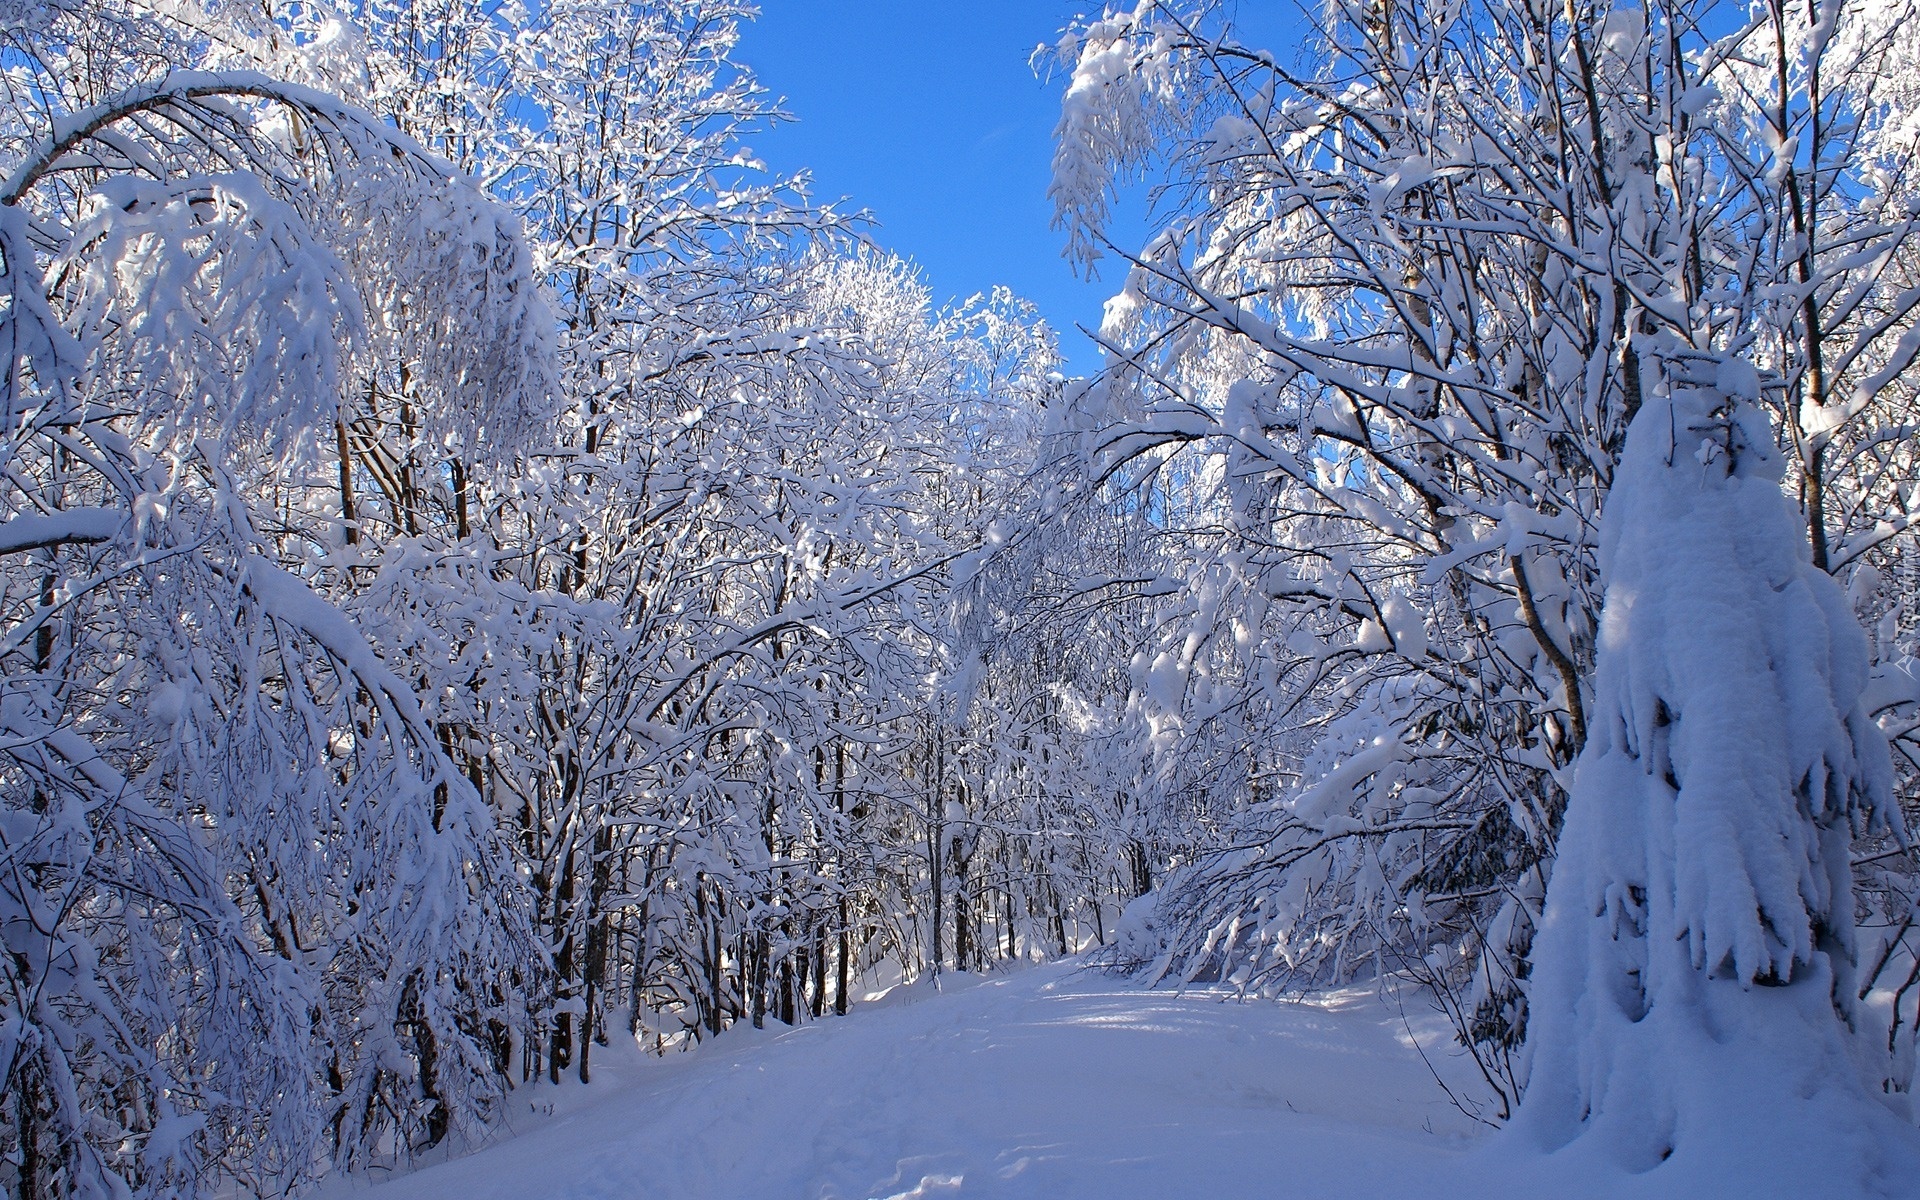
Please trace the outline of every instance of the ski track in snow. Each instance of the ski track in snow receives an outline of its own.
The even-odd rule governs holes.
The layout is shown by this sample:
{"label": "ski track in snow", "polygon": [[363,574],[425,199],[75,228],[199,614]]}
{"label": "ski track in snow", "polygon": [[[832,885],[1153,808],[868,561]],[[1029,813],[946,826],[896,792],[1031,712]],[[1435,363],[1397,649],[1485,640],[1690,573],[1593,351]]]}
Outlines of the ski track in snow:
{"label": "ski track in snow", "polygon": [[[1365,987],[1302,1003],[1235,1002],[1214,992],[1147,991],[1067,963],[990,977],[948,976],[939,994],[924,983],[902,988],[850,1015],[792,1029],[732,1033],[699,1050],[658,1060],[608,1055],[594,1086],[524,1089],[515,1099],[520,1113],[552,1107],[552,1116],[524,1118],[487,1149],[366,1189],[364,1182],[336,1181],[322,1194],[382,1200],[492,1200],[536,1196],[559,1200],[906,1200],[923,1197],[1141,1198],[1234,1196],[1345,1197],[1503,1194],[1488,1156],[1475,1152],[1480,1127],[1450,1103],[1408,1040],[1411,1027],[1456,1088],[1469,1085],[1470,1066],[1453,1058],[1447,1029],[1429,1013],[1401,1012]],[[1564,1178],[1552,1181],[1554,1195],[1586,1195]]]}

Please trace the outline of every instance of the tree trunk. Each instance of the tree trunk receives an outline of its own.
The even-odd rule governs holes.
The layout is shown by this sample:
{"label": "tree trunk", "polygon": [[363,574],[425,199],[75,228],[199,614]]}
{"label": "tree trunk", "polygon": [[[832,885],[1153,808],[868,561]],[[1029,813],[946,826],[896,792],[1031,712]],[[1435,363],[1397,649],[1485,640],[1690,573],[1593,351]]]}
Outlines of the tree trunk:
{"label": "tree trunk", "polygon": [[590,889],[585,906],[592,914],[587,937],[583,970],[584,1004],[579,1034],[580,1044],[578,1074],[581,1084],[590,1082],[589,1058],[592,1044],[597,1040],[605,1044],[604,1022],[600,1014],[604,1004],[605,981],[612,933],[609,916],[600,909],[611,887],[613,864],[613,832],[611,828],[602,828],[595,834],[590,875]]}
{"label": "tree trunk", "polygon": [[341,502],[343,531],[345,544],[354,545],[360,541],[352,482],[352,462],[345,418],[336,419],[336,441],[338,461],[338,485]]}
{"label": "tree trunk", "polygon": [[549,1081],[558,1085],[562,1071],[572,1063],[574,1034],[572,1014],[563,1007],[571,1001],[577,968],[576,953],[571,925],[576,888],[571,851],[564,856],[560,866],[553,913],[553,926],[556,936],[555,977],[553,991],[555,1003],[548,1060]]}
{"label": "tree trunk", "polygon": [[1009,961],[1018,960],[1015,921],[1015,910],[1012,892],[1003,890],[1003,909],[1005,925],[1006,956]]}
{"label": "tree trunk", "polygon": [[955,855],[953,892],[955,969],[961,971],[969,970],[975,955],[972,922],[972,904],[968,887],[968,859]]}
{"label": "tree trunk", "polygon": [[818,922],[815,926],[812,959],[814,973],[811,1003],[811,1016],[816,1019],[823,1015],[827,988],[826,948],[827,944],[825,922]]}
{"label": "tree trunk", "polygon": [[839,902],[838,911],[840,927],[838,937],[837,984],[835,1004],[836,1015],[846,1016],[850,1006],[849,999],[852,947],[851,931],[849,927],[849,906],[844,896]]}
{"label": "tree trunk", "polygon": [[944,905],[942,868],[944,855],[945,829],[943,796],[944,772],[944,741],[938,720],[930,717],[931,769],[928,781],[928,852],[932,906],[930,930],[929,965],[933,975],[937,980],[943,960],[943,941]]}

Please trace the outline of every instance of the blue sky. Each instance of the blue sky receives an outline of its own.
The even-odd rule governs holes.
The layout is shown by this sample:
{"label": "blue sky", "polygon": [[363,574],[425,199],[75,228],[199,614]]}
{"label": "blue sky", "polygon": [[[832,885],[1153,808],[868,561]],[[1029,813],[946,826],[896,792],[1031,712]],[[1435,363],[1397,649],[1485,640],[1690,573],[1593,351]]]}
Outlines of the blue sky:
{"label": "blue sky", "polygon": [[819,200],[849,199],[878,218],[874,240],[917,261],[939,301],[1006,284],[1036,303],[1061,333],[1071,370],[1091,370],[1098,356],[1073,324],[1097,325],[1102,301],[1121,283],[1118,267],[1109,267],[1099,283],[1080,282],[1060,254],[1063,238],[1049,227],[1052,214],[1046,191],[1061,80],[1042,82],[1029,69],[1028,56],[1084,5],[1066,0],[971,0],[965,3],[926,3],[921,0],[762,0],[762,18],[744,31],[737,54],[798,120],[758,136],[752,147],[775,171],[811,170]]}

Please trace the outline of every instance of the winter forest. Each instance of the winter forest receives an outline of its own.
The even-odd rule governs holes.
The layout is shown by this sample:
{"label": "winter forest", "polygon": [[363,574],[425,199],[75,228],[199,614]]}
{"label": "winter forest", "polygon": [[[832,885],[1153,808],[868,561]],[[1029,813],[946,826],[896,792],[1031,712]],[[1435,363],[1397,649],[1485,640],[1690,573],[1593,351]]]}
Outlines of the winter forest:
{"label": "winter forest", "polygon": [[[1069,959],[1099,987],[1240,1021],[1335,993],[1429,1017],[1409,1077],[1472,1114],[1466,1172],[1602,1171],[1599,1194],[1920,1195],[1920,1118],[1908,1104],[1920,1041],[1920,450],[1920,5],[1897,0],[1314,0],[1298,46],[1249,45],[1225,0],[1131,0],[1068,23],[1036,15],[1032,66],[1059,103],[1050,190],[1058,249],[1111,286],[1094,367],[1070,372],[1040,310],[1005,288],[951,305],[858,212],[762,165],[748,145],[788,115],[738,52],[746,0],[0,0],[0,1179],[19,1198],[278,1196],[384,1180],[501,1140],[502,1121],[616,1067],[643,1074],[795,1027],[855,1026],[875,990]],[[945,1195],[926,1175],[762,1195]],[[618,1195],[706,1196],[647,1160]],[[1147,239],[1118,231],[1120,196],[1151,196]],[[1785,1190],[1778,1144],[1817,1186]]]}

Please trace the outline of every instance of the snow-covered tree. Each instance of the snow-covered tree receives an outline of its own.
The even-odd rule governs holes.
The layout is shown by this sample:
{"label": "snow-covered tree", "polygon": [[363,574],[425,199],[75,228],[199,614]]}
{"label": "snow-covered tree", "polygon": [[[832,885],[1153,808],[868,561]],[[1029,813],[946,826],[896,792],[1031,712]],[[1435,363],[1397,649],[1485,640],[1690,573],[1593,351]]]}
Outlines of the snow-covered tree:
{"label": "snow-covered tree", "polygon": [[[1866,1194],[1901,1170],[1857,1153],[1857,1136],[1904,1140],[1881,1094],[1904,1093],[1907,1081],[1883,1057],[1874,1015],[1857,995],[1851,848],[1854,837],[1898,822],[1887,743],[1864,706],[1869,649],[1842,588],[1814,565],[1802,515],[1779,489],[1784,460],[1759,410],[1760,376],[1741,359],[1676,350],[1633,427],[1610,495],[1600,549],[1606,592],[1590,740],[1576,771],[1534,960],[1531,1082],[1516,1126],[1552,1149],[1584,1137],[1628,1170],[1647,1171],[1673,1158],[1673,1170],[1725,1187]],[[1798,1147],[1785,1163],[1752,1152],[1773,1139]]]}
{"label": "snow-covered tree", "polygon": [[322,456],[385,287],[428,292],[461,309],[462,332],[422,358],[421,374],[457,397],[466,427],[515,435],[545,409],[551,384],[548,319],[514,221],[410,139],[326,93],[220,62],[248,33],[209,7],[198,22],[111,3],[70,3],[7,12],[9,116],[0,216],[6,292],[4,616],[4,1001],[0,1055],[9,1157],[21,1195],[196,1195],[221,1175],[262,1191],[294,1186],[331,1158],[350,1163],[484,1124],[507,1083],[495,1043],[517,970],[535,968],[507,862],[484,807],[444,754],[410,684],[323,594],[327,539],[308,536],[294,495]]}
{"label": "snow-covered tree", "polygon": [[[1526,974],[1572,765],[1588,738],[1600,593],[1597,532],[1629,424],[1650,399],[1656,350],[1670,343],[1743,356],[1761,372],[1760,402],[1778,414],[1817,567],[1850,577],[1863,556],[1893,559],[1909,528],[1894,447],[1905,443],[1916,300],[1898,265],[1912,256],[1911,139],[1889,97],[1899,58],[1884,11],[1754,9],[1746,26],[1713,38],[1699,6],[1354,3],[1326,7],[1300,67],[1234,39],[1226,5],[1148,1],[1075,25],[1058,47],[1068,69],[1053,190],[1072,253],[1121,258],[1129,272],[1104,327],[1110,361],[1081,450],[1094,480],[1178,480],[1134,507],[1184,539],[1185,586],[1139,690],[1171,730],[1163,777],[1194,780],[1241,813],[1170,886],[1145,955],[1159,973],[1225,972],[1250,987],[1313,983],[1367,969],[1404,970],[1432,984],[1509,1102],[1525,1082]],[[1133,253],[1105,233],[1114,189],[1143,176],[1155,185],[1158,233]],[[1893,716],[1896,672],[1879,671],[1875,709]]]}

